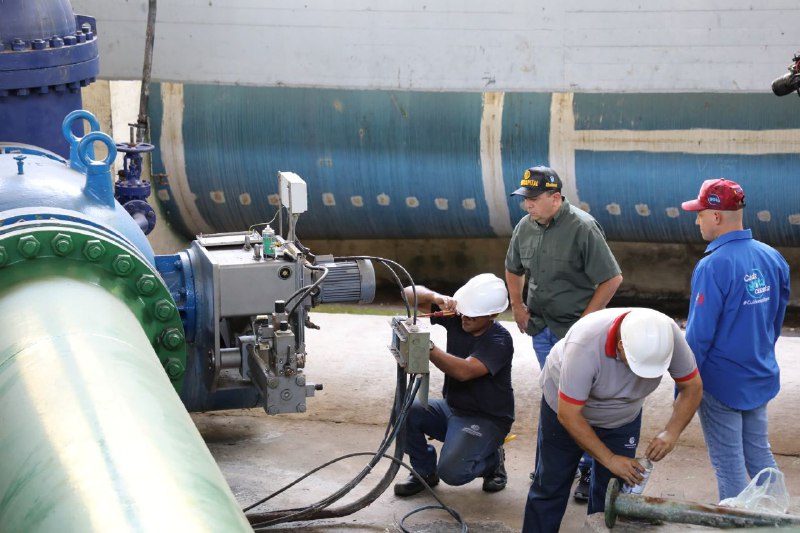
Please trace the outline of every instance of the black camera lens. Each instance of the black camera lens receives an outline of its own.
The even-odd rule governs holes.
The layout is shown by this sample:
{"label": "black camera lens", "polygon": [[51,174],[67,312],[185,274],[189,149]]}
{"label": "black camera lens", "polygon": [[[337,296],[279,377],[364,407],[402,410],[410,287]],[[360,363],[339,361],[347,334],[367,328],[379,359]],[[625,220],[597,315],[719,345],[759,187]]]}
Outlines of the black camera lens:
{"label": "black camera lens", "polygon": [[773,93],[778,96],[785,96],[799,89],[800,87],[800,75],[790,72],[773,81],[772,86]]}

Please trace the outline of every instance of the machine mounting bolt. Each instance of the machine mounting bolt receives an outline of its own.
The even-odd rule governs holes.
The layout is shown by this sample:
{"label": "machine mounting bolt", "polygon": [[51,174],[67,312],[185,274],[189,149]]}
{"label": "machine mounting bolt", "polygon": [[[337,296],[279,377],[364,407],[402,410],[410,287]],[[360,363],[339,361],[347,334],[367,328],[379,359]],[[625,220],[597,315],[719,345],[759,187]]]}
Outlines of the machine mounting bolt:
{"label": "machine mounting bolt", "polygon": [[112,268],[115,273],[120,276],[126,276],[131,273],[134,267],[134,262],[130,255],[126,254],[120,254],[115,257],[112,263]]}
{"label": "machine mounting bolt", "polygon": [[105,248],[100,240],[93,239],[86,242],[83,249],[83,254],[88,260],[93,261],[97,261],[102,258],[105,253]]}
{"label": "machine mounting bolt", "polygon": [[268,387],[273,389],[278,387],[279,383],[279,379],[273,377],[268,379]]}
{"label": "machine mounting bolt", "polygon": [[55,254],[61,256],[65,256],[72,252],[74,248],[72,237],[67,234],[59,233],[51,240],[51,245]]}
{"label": "machine mounting bolt", "polygon": [[307,412],[306,411],[306,407],[305,403],[299,403],[296,407],[296,412],[301,413]]}
{"label": "machine mounting bolt", "polygon": [[184,335],[176,328],[169,328],[162,331],[160,338],[160,344],[169,350],[175,350],[181,347],[184,342]]}
{"label": "machine mounting bolt", "polygon": [[270,415],[277,415],[279,412],[279,410],[277,406],[269,406],[267,410],[267,413]]}
{"label": "machine mounting bolt", "polygon": [[174,380],[179,378],[183,375],[185,371],[185,367],[182,361],[175,357],[169,357],[163,364],[168,376]]}
{"label": "machine mounting bolt", "polygon": [[170,301],[166,299],[160,299],[155,303],[154,308],[154,313],[157,319],[162,322],[166,321],[170,319],[174,316],[176,310],[174,305]]}
{"label": "machine mounting bolt", "polygon": [[149,295],[153,293],[158,288],[158,284],[154,275],[148,274],[144,274],[136,281],[136,286],[139,293],[143,295]]}
{"label": "machine mounting bolt", "polygon": [[5,249],[5,247],[1,246],[0,247],[0,267],[5,265],[7,263],[8,259],[8,255]]}
{"label": "machine mounting bolt", "polygon": [[296,384],[301,387],[304,387],[306,383],[306,379],[305,376],[297,376],[295,380]]}
{"label": "machine mounting bolt", "polygon": [[26,258],[32,258],[37,256],[41,248],[41,244],[35,236],[31,235],[25,235],[18,242],[18,250],[20,254]]}

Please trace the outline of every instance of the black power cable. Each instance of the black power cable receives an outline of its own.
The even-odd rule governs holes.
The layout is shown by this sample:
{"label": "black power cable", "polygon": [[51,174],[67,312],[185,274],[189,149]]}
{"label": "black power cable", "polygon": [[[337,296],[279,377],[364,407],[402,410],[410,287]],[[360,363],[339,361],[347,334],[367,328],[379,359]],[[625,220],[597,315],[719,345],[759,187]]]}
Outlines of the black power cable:
{"label": "black power cable", "polygon": [[290,301],[297,297],[297,302],[288,310],[287,315],[291,316],[300,303],[315,289],[324,281],[328,274],[329,269],[323,266],[316,266],[306,262],[306,268],[313,270],[322,271],[323,273],[313,284],[303,287],[291,295],[286,301],[286,305],[288,305]]}
{"label": "black power cable", "polygon": [[[398,364],[396,389],[394,403],[383,439],[377,452],[361,452],[342,456],[326,463],[308,472],[296,480],[268,496],[242,509],[246,513],[278,495],[320,470],[343,459],[361,455],[371,455],[372,459],[353,479],[333,494],[307,507],[262,513],[250,513],[245,515],[256,532],[282,523],[347,516],[371,504],[386,490],[396,476],[400,466],[407,468],[419,479],[439,503],[439,506],[424,506],[405,515],[400,521],[399,526],[402,531],[411,533],[405,528],[404,521],[412,515],[428,509],[444,509],[461,525],[461,532],[467,532],[467,527],[460,515],[440,500],[418,473],[401,461],[405,451],[405,428],[406,418],[421,384],[421,378],[413,375],[409,376],[411,387],[406,383],[405,372]],[[349,504],[338,508],[328,509],[328,507],[346,495],[368,475],[379,461],[385,457],[393,462],[378,484],[364,496]],[[403,285],[393,266],[398,267],[409,281],[414,297],[414,322],[416,322],[418,308],[415,285],[409,273],[399,264],[391,260],[373,256],[336,257],[335,260],[370,260],[377,261],[388,269],[401,290],[401,294],[407,310],[408,316],[412,316],[411,309],[402,289]],[[323,276],[312,285],[301,288],[290,296],[286,303],[302,294],[289,312],[290,316],[299,304],[323,281],[328,272],[327,268],[308,266],[313,269],[324,270]],[[395,449],[392,457],[386,454],[388,447],[395,441]]]}
{"label": "black power cable", "polygon": [[[366,495],[350,506],[357,505],[357,509],[341,514],[332,511],[323,515],[321,511],[348,493],[371,472],[373,467],[381,459],[388,448],[404,427],[406,416],[421,382],[420,378],[415,379],[411,388],[407,390],[404,376],[404,372],[398,371],[398,379],[393,412],[398,415],[391,417],[397,421],[392,431],[386,436],[371,460],[365,468],[349,482],[333,494],[316,503],[301,509],[293,509],[260,514],[250,514],[246,516],[254,529],[262,528],[293,521],[344,516],[364,507],[375,500],[365,501]],[[309,472],[288,486],[279,490],[276,494],[281,492],[320,469],[337,461],[334,460]],[[402,436],[397,442],[394,453],[402,458],[404,444]],[[395,477],[399,466],[392,465],[387,474],[391,474],[390,481]],[[275,495],[273,495],[245,508],[245,512],[264,502]]]}

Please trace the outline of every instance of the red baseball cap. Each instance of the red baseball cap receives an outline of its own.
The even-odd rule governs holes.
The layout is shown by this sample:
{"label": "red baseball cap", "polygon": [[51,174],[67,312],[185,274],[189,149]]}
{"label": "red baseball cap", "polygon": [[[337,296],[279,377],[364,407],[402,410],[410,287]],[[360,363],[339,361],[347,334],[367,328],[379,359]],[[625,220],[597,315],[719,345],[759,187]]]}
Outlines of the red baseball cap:
{"label": "red baseball cap", "polygon": [[700,211],[708,209],[723,211],[733,211],[741,209],[745,206],[745,198],[743,189],[739,184],[733,181],[722,178],[704,180],[697,199],[687,201],[682,203],[682,209],[686,211]]}

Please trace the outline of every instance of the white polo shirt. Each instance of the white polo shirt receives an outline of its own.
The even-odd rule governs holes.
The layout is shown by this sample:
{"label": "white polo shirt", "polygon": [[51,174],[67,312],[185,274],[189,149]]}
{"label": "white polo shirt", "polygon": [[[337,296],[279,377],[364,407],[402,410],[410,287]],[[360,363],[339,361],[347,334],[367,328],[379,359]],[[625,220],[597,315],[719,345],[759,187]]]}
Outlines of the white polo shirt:
{"label": "white polo shirt", "polygon": [[[593,427],[614,428],[622,426],[634,420],[640,411],[645,398],[658,387],[662,377],[642,378],[633,373],[617,356],[615,339],[623,316],[634,308],[611,308],[592,313],[580,319],[552,349],[547,359],[539,380],[544,399],[549,407],[557,412],[559,398],[577,405],[583,405],[582,414]],[[668,371],[672,378],[677,382],[690,380],[698,372],[694,356],[677,324],[673,323],[674,348]]]}

